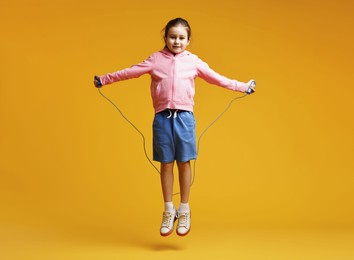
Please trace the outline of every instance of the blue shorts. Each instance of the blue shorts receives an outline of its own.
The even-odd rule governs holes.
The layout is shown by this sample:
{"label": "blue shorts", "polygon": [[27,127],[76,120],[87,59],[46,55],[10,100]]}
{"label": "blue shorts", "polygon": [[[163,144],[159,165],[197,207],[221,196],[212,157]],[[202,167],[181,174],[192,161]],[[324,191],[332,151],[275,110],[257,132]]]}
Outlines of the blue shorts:
{"label": "blue shorts", "polygon": [[186,162],[190,160],[196,159],[197,155],[196,150],[196,135],[195,126],[196,124],[193,112],[180,110],[172,110],[168,109],[155,114],[153,125],[153,160],[164,163],[168,163],[176,160],[180,162]]}

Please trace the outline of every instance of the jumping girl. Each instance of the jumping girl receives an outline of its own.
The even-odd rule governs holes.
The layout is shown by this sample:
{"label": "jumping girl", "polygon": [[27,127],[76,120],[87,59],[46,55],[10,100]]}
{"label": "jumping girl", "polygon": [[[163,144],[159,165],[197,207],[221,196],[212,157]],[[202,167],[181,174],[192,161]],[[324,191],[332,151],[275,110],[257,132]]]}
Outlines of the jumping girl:
{"label": "jumping girl", "polygon": [[[251,82],[245,83],[227,78],[213,71],[208,65],[195,55],[186,50],[191,40],[191,28],[186,20],[179,17],[168,22],[164,30],[164,39],[165,45],[163,49],[153,54],[144,61],[131,67],[101,76],[94,76],[94,85],[98,87],[120,81],[139,77],[144,74],[151,74],[151,93],[155,114],[153,124],[153,160],[160,162],[160,174],[164,205],[164,210],[160,232],[161,236],[168,236],[173,232],[174,222],[178,220],[176,231],[178,235],[183,236],[189,233],[191,226],[191,211],[189,205],[189,199],[192,173],[190,161],[197,158],[196,143],[195,120],[193,112],[195,89],[194,81],[196,77],[200,77],[209,83],[220,86],[233,91],[245,92],[249,89],[255,92],[255,86]],[[178,169],[180,189],[180,204],[177,211],[173,203],[173,185],[174,175],[173,171],[175,161]]]}

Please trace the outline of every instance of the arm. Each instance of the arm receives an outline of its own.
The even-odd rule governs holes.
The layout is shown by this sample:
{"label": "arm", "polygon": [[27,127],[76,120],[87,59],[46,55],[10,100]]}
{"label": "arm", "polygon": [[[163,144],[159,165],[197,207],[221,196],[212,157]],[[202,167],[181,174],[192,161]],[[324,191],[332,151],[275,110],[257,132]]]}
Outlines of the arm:
{"label": "arm", "polygon": [[144,74],[149,73],[150,73],[153,65],[153,56],[150,56],[149,58],[142,62],[138,64],[134,65],[129,68],[128,68],[111,73],[106,74],[101,76],[99,76],[99,81],[100,81],[102,85],[106,85],[111,84],[115,82],[134,78],[137,78]]}
{"label": "arm", "polygon": [[204,62],[198,58],[197,65],[197,69],[199,78],[200,77],[209,83],[216,85],[235,91],[243,92],[243,93],[247,91],[250,85],[248,81],[248,83],[240,82],[236,80],[232,80],[219,74],[210,68],[207,63]]}

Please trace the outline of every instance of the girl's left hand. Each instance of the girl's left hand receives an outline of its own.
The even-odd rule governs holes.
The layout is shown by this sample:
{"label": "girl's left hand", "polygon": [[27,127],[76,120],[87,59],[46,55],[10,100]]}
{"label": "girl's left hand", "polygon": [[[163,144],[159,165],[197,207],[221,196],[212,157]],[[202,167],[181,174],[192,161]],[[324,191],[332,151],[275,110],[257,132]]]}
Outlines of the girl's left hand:
{"label": "girl's left hand", "polygon": [[246,92],[248,94],[250,94],[256,91],[256,82],[255,80],[251,80],[247,83],[248,87],[248,88]]}

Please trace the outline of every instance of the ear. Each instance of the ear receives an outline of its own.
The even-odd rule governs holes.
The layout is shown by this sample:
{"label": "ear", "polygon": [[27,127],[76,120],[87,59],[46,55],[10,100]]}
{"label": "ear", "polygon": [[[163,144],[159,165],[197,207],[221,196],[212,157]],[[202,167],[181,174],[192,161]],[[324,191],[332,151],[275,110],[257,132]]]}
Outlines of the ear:
{"label": "ear", "polygon": [[187,46],[190,44],[191,38],[189,38],[187,44]]}

